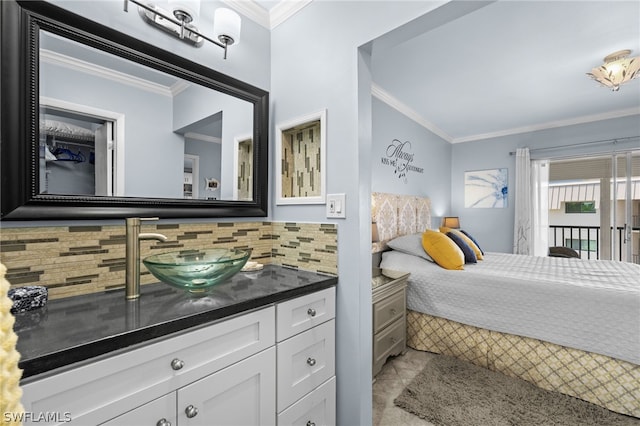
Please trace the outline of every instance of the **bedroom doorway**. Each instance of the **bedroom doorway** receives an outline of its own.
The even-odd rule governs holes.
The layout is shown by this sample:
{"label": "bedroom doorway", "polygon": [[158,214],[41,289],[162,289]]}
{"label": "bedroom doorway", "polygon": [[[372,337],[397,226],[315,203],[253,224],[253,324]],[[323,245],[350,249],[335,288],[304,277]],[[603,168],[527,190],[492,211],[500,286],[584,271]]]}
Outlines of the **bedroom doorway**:
{"label": "bedroom doorway", "polygon": [[589,156],[567,159],[551,160],[549,182],[549,237],[550,245],[563,246],[575,249],[583,259],[601,259],[640,263],[640,151],[628,151],[605,155]]}

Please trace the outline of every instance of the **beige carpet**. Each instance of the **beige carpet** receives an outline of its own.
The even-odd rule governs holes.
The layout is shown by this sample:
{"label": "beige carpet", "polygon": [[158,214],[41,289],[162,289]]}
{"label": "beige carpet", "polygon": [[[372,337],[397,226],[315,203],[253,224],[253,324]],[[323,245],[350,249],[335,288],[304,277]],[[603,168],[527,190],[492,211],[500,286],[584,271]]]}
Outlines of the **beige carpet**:
{"label": "beige carpet", "polygon": [[438,355],[433,357],[425,367],[394,401],[396,405],[438,426],[586,426],[640,426],[640,419],[615,413],[593,404],[565,395],[540,389],[525,381],[509,377],[448,356]]}

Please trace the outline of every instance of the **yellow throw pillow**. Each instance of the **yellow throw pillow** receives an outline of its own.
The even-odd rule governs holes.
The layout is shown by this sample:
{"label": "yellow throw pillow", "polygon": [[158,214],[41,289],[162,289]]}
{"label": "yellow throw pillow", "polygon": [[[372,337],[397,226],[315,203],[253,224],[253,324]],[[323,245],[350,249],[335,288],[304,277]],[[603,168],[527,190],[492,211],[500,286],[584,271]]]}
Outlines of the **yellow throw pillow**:
{"label": "yellow throw pillow", "polygon": [[463,270],[465,261],[464,254],[460,248],[451,239],[441,232],[428,230],[422,234],[422,245],[425,250],[434,260],[437,264],[446,269],[453,270]]}
{"label": "yellow throw pillow", "polygon": [[451,232],[463,239],[473,250],[476,254],[477,260],[483,260],[483,254],[479,247],[475,243],[475,242],[466,235],[459,230],[447,227],[441,226],[439,229],[441,233],[446,234],[447,232]]}

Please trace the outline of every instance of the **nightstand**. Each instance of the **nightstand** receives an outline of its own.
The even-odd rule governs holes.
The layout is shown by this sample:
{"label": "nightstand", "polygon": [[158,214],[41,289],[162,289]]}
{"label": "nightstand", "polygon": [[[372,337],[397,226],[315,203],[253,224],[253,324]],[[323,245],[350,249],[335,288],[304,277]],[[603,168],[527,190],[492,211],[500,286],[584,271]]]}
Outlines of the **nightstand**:
{"label": "nightstand", "polygon": [[409,273],[394,271],[386,269],[374,268],[372,278],[372,299],[373,307],[372,311],[373,335],[373,378],[378,374],[389,356],[398,355],[405,352],[406,348],[406,286]]}

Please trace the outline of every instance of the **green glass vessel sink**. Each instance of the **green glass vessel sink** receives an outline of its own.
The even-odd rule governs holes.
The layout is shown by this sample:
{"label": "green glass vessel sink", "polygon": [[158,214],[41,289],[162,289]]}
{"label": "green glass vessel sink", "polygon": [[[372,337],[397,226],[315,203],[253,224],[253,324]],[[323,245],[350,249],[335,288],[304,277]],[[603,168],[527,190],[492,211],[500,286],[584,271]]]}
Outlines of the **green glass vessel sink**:
{"label": "green glass vessel sink", "polygon": [[186,250],[163,253],[150,256],[143,259],[143,263],[152,274],[159,280],[176,288],[186,290],[190,292],[203,292],[231,277],[243,268],[250,256],[250,251],[242,250],[215,248],[217,249],[191,250]]}

